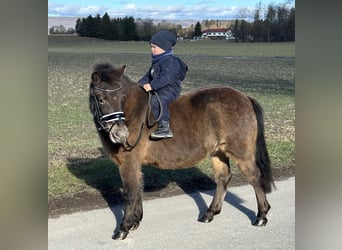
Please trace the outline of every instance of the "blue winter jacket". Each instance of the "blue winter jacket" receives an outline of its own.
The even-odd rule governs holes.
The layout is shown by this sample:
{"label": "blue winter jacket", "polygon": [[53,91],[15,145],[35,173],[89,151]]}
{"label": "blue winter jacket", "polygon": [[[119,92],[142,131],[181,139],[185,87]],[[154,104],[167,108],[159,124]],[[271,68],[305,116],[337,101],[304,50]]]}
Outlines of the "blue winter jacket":
{"label": "blue winter jacket", "polygon": [[153,90],[159,92],[158,90],[164,89],[172,92],[178,96],[181,90],[181,81],[183,81],[186,75],[188,68],[186,64],[182,60],[175,56],[171,53],[167,53],[153,60],[150,68],[142,78],[137,82],[142,85],[146,83],[150,83]]}

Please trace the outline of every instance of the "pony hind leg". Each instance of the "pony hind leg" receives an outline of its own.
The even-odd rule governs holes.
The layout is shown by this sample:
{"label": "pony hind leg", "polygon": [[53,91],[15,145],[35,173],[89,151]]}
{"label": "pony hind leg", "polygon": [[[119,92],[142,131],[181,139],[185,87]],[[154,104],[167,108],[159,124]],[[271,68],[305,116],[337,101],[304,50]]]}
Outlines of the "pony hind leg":
{"label": "pony hind leg", "polygon": [[253,160],[248,160],[242,161],[237,164],[240,170],[244,175],[247,179],[249,183],[253,186],[256,196],[258,208],[258,211],[257,216],[255,220],[252,224],[252,225],[257,226],[264,226],[267,224],[267,220],[266,216],[271,207],[267,200],[265,186],[263,185],[264,181],[261,173],[253,157]]}
{"label": "pony hind leg", "polygon": [[215,172],[216,191],[210,206],[203,216],[198,221],[207,223],[212,221],[215,215],[220,213],[225,195],[226,195],[228,185],[230,180],[232,176],[230,169],[230,162],[228,158],[221,152],[216,152],[211,155],[211,159],[213,168]]}

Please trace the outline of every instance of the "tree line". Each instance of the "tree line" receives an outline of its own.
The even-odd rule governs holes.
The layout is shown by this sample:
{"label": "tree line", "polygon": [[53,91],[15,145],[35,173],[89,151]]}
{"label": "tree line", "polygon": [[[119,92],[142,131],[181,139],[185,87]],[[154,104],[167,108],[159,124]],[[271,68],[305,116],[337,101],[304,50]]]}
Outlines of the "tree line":
{"label": "tree line", "polygon": [[260,4],[254,11],[253,22],[248,22],[243,19],[236,19],[234,24],[232,27],[232,32],[234,36],[236,41],[247,42],[245,41],[264,42],[291,42],[295,41],[295,8],[293,7],[290,8],[285,5],[276,6],[272,5],[269,5],[266,12],[264,10],[264,18],[262,15],[263,11]]}
{"label": "tree line", "polygon": [[[165,21],[155,24],[152,19],[143,19],[139,18],[135,20],[133,17],[116,18],[112,18],[106,13],[101,17],[99,14],[94,17],[90,15],[85,18],[77,18],[75,31],[78,36],[91,37],[109,40],[129,41],[134,40],[134,41],[143,40],[148,41],[154,33],[162,29],[168,29],[175,33],[178,37],[191,38],[202,35],[202,26],[207,26],[208,23],[212,23],[212,21],[205,20],[197,23],[186,28],[182,28],[182,26]],[[290,8],[285,5],[276,6],[272,4],[268,6],[266,11],[261,6],[261,2],[251,14],[243,10],[240,11],[240,17],[233,22],[231,29],[236,41],[241,42],[246,42],[250,41],[257,42],[286,42],[295,41],[295,7]],[[246,20],[252,13],[253,21]]]}
{"label": "tree line", "polygon": [[76,26],[75,30],[77,35],[82,36],[88,37],[92,37],[109,40],[129,41],[134,40],[150,40],[153,34],[159,30],[164,29],[168,29],[178,35],[182,34],[182,29],[181,25],[177,25],[169,23],[164,21],[155,25],[152,19],[142,19],[140,18],[136,20],[132,17],[116,18],[111,18],[106,12],[103,16],[97,15],[93,18],[90,14],[87,18],[78,18],[76,22]]}
{"label": "tree line", "polygon": [[93,18],[90,14],[87,18],[77,19],[76,24],[76,32],[79,36],[92,37],[109,40],[119,40],[124,41],[133,40],[137,40],[136,24],[133,17],[117,18],[110,18],[106,12],[101,18],[100,14]]}

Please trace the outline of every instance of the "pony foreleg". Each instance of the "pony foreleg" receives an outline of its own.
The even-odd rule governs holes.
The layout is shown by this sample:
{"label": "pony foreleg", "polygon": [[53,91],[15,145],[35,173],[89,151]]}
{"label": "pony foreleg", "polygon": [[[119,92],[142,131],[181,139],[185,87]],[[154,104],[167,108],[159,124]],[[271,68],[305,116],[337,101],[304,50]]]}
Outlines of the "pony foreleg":
{"label": "pony foreleg", "polygon": [[119,230],[115,231],[112,237],[114,239],[118,239],[122,240],[126,238],[130,230],[134,230],[138,228],[142,219],[143,215],[142,198],[142,176],[139,170],[139,174],[135,177],[139,177],[134,179],[134,181],[126,182],[122,175],[123,181],[123,185],[124,207],[124,216],[120,225]]}

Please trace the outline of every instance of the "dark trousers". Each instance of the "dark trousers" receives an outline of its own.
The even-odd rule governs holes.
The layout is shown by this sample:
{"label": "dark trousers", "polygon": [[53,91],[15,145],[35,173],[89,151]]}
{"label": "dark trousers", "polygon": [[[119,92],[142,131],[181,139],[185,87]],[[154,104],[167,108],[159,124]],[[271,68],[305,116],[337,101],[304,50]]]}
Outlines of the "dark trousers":
{"label": "dark trousers", "polygon": [[[172,91],[169,89],[164,89],[166,90],[161,90],[157,91],[158,94],[161,102],[162,110],[161,120],[165,121],[169,121],[170,119],[170,113],[168,108],[168,104],[173,101],[177,99],[180,93],[179,92],[181,91]],[[156,96],[154,95],[152,95],[151,100],[152,111],[154,115],[155,119],[156,118],[159,116],[160,110],[160,105]]]}

